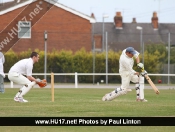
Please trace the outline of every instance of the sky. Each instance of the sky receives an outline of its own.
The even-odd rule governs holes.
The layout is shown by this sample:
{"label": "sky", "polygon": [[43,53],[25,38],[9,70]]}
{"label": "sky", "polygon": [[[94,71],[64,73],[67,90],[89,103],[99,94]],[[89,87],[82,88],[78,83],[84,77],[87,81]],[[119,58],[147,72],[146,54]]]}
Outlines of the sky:
{"label": "sky", "polygon": [[[158,16],[159,22],[160,23],[175,23],[175,0],[56,0],[60,3],[73,9],[90,16],[92,12],[94,14],[97,22],[102,22],[103,20],[103,15],[107,15],[109,17],[104,19],[105,22],[113,22],[114,17],[116,14],[116,12],[121,12],[121,13],[123,17],[123,21],[124,23],[128,23],[132,22],[132,19],[135,18],[138,23],[150,23],[153,15],[153,12],[156,11]],[[0,4],[1,2],[10,1],[15,1],[13,0],[0,0]]]}
{"label": "sky", "polygon": [[92,12],[94,14],[97,22],[102,22],[103,20],[103,15],[108,15],[109,17],[104,19],[105,22],[113,22],[113,19],[116,13],[116,12],[120,11],[123,17],[123,22],[128,23],[132,22],[132,19],[135,18],[138,23],[150,23],[153,15],[153,12],[156,11],[158,16],[159,22],[160,23],[175,23],[175,0],[58,0],[58,2],[76,10],[80,12],[90,16]]}

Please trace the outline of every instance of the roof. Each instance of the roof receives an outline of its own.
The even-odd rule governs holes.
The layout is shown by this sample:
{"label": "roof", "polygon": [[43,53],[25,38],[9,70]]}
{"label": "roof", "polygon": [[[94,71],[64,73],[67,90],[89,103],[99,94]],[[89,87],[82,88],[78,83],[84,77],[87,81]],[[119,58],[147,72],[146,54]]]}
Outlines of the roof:
{"label": "roof", "polygon": [[[2,6],[0,6],[4,8],[1,8],[0,13],[0,15],[3,15],[7,13],[22,7],[27,5],[31,3],[37,1],[35,0],[21,0],[19,3],[15,2],[10,2],[6,3]],[[96,21],[95,19],[87,15],[73,9],[62,4],[57,2],[57,0],[43,0],[51,4],[53,4],[58,7],[72,13],[73,14],[74,14],[90,21],[90,23],[95,23]]]}
{"label": "roof", "polygon": [[[175,45],[175,23],[160,23],[158,29],[159,30],[155,30],[152,25],[151,23],[123,23],[123,29],[116,29],[114,23],[110,22],[106,23],[104,23],[104,27],[105,33],[106,31],[108,35],[107,38],[109,48],[114,50],[116,51],[121,50],[129,46],[132,46],[138,50],[140,49],[140,46],[141,36],[144,44],[159,43],[168,44],[168,33],[171,33],[171,44],[174,45]],[[101,22],[99,22],[94,24],[94,34],[102,34],[103,28],[103,23]],[[137,25],[138,26],[142,27],[142,36],[140,30],[136,29]]]}

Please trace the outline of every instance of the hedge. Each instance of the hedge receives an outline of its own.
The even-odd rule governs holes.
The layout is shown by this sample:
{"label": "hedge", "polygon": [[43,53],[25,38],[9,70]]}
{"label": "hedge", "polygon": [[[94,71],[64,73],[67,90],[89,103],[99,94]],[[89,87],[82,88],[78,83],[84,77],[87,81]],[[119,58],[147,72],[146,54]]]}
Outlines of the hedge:
{"label": "hedge", "polygon": [[[57,73],[76,73],[74,72],[83,73],[93,73],[93,66],[95,66],[95,73],[105,73],[106,71],[106,52],[100,53],[87,52],[83,47],[82,49],[74,53],[71,51],[62,50],[60,51],[53,50],[52,52],[47,52],[47,71],[48,73],[52,72]],[[157,51],[153,52],[154,53],[149,53],[145,50],[144,57],[144,61],[145,69],[146,69],[148,73],[159,73],[161,70],[162,62],[159,61],[165,56],[165,55]],[[28,49],[30,50],[19,53],[15,53],[13,50],[8,51],[5,55],[5,59],[6,59],[4,66],[5,73],[9,73],[8,72],[11,67],[15,63],[21,59],[25,58],[29,58],[32,50]],[[108,73],[118,73],[119,71],[119,59],[121,52],[121,51],[118,52],[110,51],[108,53]],[[37,49],[35,51],[39,53],[40,57],[39,62],[35,64],[34,63],[33,73],[43,73],[44,71],[44,51],[41,51]],[[74,76],[63,76],[59,77],[56,77],[56,81],[59,82],[74,82]],[[79,82],[84,83],[92,83],[93,76],[79,76],[78,78]],[[111,83],[120,83],[120,76],[108,76],[108,82]],[[105,80],[106,76],[97,76],[96,74],[95,78],[95,82],[100,82],[101,80]],[[138,70],[135,64],[134,68],[136,71]],[[95,57],[95,62],[93,65],[93,60]],[[50,80],[49,76],[47,79]],[[153,80],[156,78],[152,78]]]}

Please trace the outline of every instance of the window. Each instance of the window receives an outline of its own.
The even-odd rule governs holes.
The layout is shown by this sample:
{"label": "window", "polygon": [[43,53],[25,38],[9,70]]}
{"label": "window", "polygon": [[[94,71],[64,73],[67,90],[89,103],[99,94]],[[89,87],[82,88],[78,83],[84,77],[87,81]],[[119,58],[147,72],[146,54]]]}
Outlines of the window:
{"label": "window", "polygon": [[31,22],[27,21],[19,21],[18,24],[18,38],[31,38]]}

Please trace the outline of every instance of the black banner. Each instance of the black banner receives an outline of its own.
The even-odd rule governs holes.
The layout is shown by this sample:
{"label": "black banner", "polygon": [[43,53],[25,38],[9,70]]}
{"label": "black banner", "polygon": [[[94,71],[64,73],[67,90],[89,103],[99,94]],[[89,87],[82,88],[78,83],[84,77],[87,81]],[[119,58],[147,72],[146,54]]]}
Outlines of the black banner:
{"label": "black banner", "polygon": [[0,117],[0,126],[175,126],[175,117]]}

